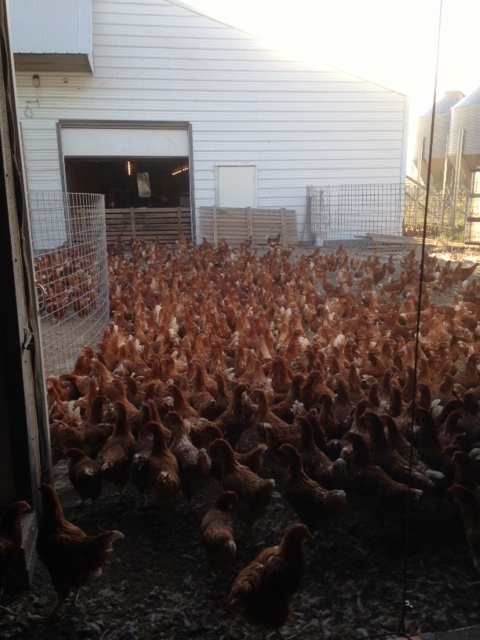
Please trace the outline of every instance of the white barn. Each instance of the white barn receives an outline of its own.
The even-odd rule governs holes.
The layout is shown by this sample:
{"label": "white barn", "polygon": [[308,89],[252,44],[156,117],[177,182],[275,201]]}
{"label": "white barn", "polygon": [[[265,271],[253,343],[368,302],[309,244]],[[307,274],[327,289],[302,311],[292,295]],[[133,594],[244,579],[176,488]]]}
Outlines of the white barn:
{"label": "white barn", "polygon": [[11,37],[16,75],[18,117],[21,129],[28,190],[105,193],[106,207],[153,206],[183,206],[189,209],[194,240],[201,243],[204,232],[200,216],[201,207],[284,208],[295,211],[298,241],[313,240],[307,221],[307,188],[311,185],[404,183],[408,135],[408,96],[326,65],[290,59],[287,54],[269,49],[261,40],[203,14],[176,0],[8,0]]}

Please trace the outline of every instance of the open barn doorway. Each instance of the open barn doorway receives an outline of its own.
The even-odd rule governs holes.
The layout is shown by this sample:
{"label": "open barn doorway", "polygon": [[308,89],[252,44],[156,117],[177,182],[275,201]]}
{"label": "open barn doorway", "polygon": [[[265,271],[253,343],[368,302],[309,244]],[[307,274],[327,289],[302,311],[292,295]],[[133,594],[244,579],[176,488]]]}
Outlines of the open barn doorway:
{"label": "open barn doorway", "polygon": [[65,157],[65,164],[67,192],[104,194],[106,208],[111,209],[131,207],[159,208],[164,207],[190,207],[189,164],[188,157],[162,158],[157,159],[132,157],[116,158],[88,157]]}
{"label": "open barn doorway", "polygon": [[122,241],[128,243],[136,239],[152,239],[171,244],[182,235],[191,241],[193,224],[192,218],[193,200],[191,173],[190,127],[188,123],[79,122],[70,121],[60,123],[59,131],[64,167],[65,188],[67,192],[104,194],[105,203],[107,243]]}

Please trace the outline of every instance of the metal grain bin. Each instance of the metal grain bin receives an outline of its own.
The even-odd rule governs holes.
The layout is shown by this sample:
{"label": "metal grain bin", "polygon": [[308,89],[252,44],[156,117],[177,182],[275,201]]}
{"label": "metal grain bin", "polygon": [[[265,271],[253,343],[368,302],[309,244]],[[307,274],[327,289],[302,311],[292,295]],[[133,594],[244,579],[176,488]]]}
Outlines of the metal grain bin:
{"label": "metal grain bin", "polygon": [[452,109],[450,128],[448,150],[449,162],[454,166],[454,175],[457,176],[456,182],[460,185],[470,189],[472,185],[472,172],[480,169],[480,86],[478,88],[460,101]]}
{"label": "metal grain bin", "polygon": [[[432,167],[431,183],[434,190],[442,190],[444,181],[445,165],[447,158],[447,149],[451,120],[452,108],[465,97],[462,92],[454,90],[446,92],[443,97],[437,100],[435,107],[435,117],[432,153]],[[426,184],[428,175],[428,165],[433,108],[431,108],[418,118],[416,140],[413,160],[419,176]]]}

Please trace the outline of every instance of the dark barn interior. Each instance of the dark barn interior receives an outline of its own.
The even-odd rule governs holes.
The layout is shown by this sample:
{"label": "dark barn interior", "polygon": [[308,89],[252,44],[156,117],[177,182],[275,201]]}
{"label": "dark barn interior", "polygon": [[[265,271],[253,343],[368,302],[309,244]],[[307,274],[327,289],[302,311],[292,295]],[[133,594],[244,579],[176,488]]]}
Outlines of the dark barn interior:
{"label": "dark barn interior", "polygon": [[110,209],[134,207],[156,208],[160,207],[189,206],[189,173],[188,158],[65,158],[65,168],[67,191],[74,193],[97,193],[105,195],[105,206]]}

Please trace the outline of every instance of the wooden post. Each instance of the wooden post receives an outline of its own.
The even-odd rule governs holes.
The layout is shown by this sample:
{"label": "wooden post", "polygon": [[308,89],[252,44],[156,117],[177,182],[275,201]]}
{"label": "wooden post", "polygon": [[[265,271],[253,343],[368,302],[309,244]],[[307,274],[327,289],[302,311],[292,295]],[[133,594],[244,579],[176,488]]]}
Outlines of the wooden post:
{"label": "wooden post", "polygon": [[136,241],[135,219],[135,210],[132,206],[130,209],[131,217],[131,232],[133,242],[135,239]]}
{"label": "wooden post", "polygon": [[178,230],[179,238],[182,234],[182,216],[181,207],[177,207],[177,214]]}
{"label": "wooden post", "polygon": [[246,208],[247,222],[247,240],[249,237],[253,237],[253,221],[252,210],[251,206]]}
{"label": "wooden post", "polygon": [[217,209],[215,206],[212,208],[213,228],[213,243],[216,247],[218,244],[218,230],[217,213]]}
{"label": "wooden post", "polygon": [[288,246],[288,229],[287,220],[286,209],[282,207],[280,211],[281,215],[281,219],[282,237],[282,245],[284,248]]}
{"label": "wooden post", "polygon": [[[47,407],[32,249],[26,190],[22,170],[20,134],[16,117],[13,59],[9,42],[6,3],[0,3],[0,25],[2,29],[2,45],[0,52],[0,163],[0,272],[2,276],[2,313],[0,317],[0,332],[3,338],[0,354],[0,506],[6,506],[17,500],[27,500],[36,511],[41,507],[38,486],[42,481],[51,482],[51,465]],[[22,520],[22,551],[15,568],[8,578],[9,583],[24,587],[29,586],[35,565],[36,514],[32,513]]]}

